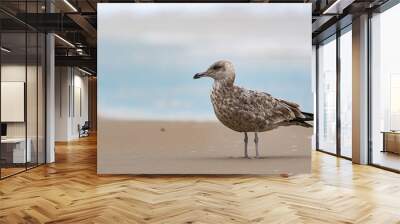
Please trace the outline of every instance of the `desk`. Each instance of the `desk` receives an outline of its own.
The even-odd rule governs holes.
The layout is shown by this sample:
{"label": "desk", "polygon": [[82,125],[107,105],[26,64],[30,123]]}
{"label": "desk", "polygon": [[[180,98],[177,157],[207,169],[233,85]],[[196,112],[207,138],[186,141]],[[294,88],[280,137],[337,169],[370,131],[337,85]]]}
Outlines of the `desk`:
{"label": "desk", "polygon": [[28,143],[25,152],[25,138],[8,138],[4,139],[1,139],[2,150],[1,155],[2,153],[2,158],[6,160],[6,163],[20,163],[31,162],[31,140],[29,137],[27,140]]}
{"label": "desk", "polygon": [[384,131],[383,134],[383,148],[382,152],[390,152],[398,154],[400,154],[400,132],[398,131]]}

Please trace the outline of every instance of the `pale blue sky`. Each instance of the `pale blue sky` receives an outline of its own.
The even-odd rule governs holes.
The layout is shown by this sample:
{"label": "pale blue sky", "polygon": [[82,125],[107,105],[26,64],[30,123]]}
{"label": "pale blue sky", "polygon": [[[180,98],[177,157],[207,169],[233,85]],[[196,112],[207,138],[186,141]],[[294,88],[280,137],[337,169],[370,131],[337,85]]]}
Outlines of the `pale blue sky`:
{"label": "pale blue sky", "polygon": [[99,92],[99,111],[101,116],[119,119],[182,120],[214,120],[215,116],[211,105],[209,94],[212,87],[212,79],[193,80],[193,74],[204,70],[215,61],[225,59],[232,61],[236,70],[236,84],[247,88],[271,93],[273,96],[289,100],[300,104],[304,111],[312,111],[311,72],[311,17],[310,4],[119,4],[99,4],[98,17],[98,70]]}

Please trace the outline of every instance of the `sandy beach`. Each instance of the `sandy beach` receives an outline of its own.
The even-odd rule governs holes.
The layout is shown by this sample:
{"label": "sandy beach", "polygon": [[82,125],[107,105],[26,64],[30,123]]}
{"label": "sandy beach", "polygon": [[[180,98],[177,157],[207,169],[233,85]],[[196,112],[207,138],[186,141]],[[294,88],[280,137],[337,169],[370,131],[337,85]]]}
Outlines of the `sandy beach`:
{"label": "sandy beach", "polygon": [[[312,128],[307,128],[295,126],[287,127],[281,127],[275,130],[259,134],[259,143],[260,159],[253,158],[249,159],[243,157],[243,134],[230,130],[218,122],[164,121],[131,121],[109,120],[103,118],[99,120],[98,139],[98,174],[105,174],[276,174],[287,173],[294,174],[310,172],[311,143]],[[251,157],[255,157],[255,151],[253,139],[255,134],[249,133],[249,153]]]}

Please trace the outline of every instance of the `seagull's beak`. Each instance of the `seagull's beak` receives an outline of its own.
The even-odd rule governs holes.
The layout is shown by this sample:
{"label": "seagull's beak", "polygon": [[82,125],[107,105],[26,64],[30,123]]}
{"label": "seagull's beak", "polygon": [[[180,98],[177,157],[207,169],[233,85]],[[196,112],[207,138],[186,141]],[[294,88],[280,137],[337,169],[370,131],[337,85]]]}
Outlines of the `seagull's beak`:
{"label": "seagull's beak", "polygon": [[198,79],[205,76],[205,73],[196,73],[193,77],[193,79]]}

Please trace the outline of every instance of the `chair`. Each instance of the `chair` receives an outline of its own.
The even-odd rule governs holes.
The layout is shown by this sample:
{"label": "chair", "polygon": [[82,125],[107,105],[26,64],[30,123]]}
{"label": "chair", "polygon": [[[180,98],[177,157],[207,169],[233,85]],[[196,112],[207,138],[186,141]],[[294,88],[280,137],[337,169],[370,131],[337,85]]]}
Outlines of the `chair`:
{"label": "chair", "polygon": [[83,137],[87,137],[89,134],[90,125],[89,121],[85,121],[85,122],[82,126],[78,125],[79,134],[79,138]]}

